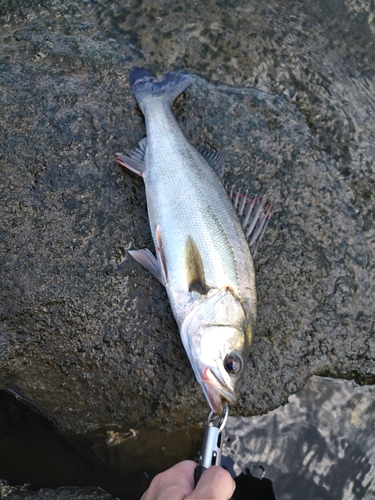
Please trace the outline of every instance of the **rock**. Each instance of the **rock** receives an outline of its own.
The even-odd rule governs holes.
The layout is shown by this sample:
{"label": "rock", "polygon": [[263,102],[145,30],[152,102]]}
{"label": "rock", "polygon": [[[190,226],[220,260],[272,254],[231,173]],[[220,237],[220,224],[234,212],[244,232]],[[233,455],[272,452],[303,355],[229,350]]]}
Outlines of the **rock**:
{"label": "rock", "polygon": [[38,500],[48,500],[52,499],[71,500],[109,500],[117,498],[103,490],[92,488],[61,488],[53,490],[44,488],[37,491],[16,491],[9,494],[6,498],[9,500],[19,500],[23,499]]}
{"label": "rock", "polygon": [[348,2],[337,8],[322,0],[310,6],[275,1],[263,6],[255,2],[229,3],[181,4],[167,0],[163,4],[77,1],[25,2],[2,2],[2,40],[0,81],[2,113],[0,260],[2,269],[0,359],[0,389],[10,389],[36,404],[66,432],[82,433],[91,431],[148,427],[175,428],[203,420],[208,408],[182,347],[164,288],[126,254],[129,244],[152,248],[142,180],[122,170],[114,160],[115,152],[134,147],[144,134],[144,125],[131,94],[127,74],[131,65],[145,66],[154,71],[181,69],[201,75],[178,101],[174,112],[191,142],[229,151],[226,180],[265,195],[273,204],[273,218],[258,254],[259,325],[239,402],[230,412],[246,416],[267,412],[283,403],[314,373],[374,382],[375,347],[373,334],[374,256],[373,208],[374,142],[373,116],[374,30],[369,11]]}

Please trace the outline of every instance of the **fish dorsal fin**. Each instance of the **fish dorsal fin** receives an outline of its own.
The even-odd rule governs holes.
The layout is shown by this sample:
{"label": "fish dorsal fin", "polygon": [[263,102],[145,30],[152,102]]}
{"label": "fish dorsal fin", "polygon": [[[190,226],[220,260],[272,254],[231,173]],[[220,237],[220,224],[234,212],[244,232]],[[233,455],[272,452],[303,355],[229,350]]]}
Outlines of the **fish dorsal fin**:
{"label": "fish dorsal fin", "polygon": [[202,295],[207,294],[209,288],[205,282],[204,269],[202,259],[198,248],[193,238],[188,236],[185,247],[185,265],[188,283],[189,287],[189,291],[194,291]]}
{"label": "fish dorsal fin", "polygon": [[139,143],[138,147],[132,150],[126,151],[126,154],[116,153],[117,161],[123,166],[129,169],[138,175],[142,176],[145,168],[145,156],[146,152],[147,142],[146,138],[143,138]]}
{"label": "fish dorsal fin", "polygon": [[270,219],[271,205],[269,205],[264,211],[264,196],[259,198],[255,196],[252,198],[248,198],[248,191],[241,193],[241,189],[237,190],[233,187],[229,189],[227,185],[226,188],[227,192],[240,219],[242,227],[251,250],[253,258],[255,257],[260,242],[263,236]]}
{"label": "fish dorsal fin", "polygon": [[225,162],[227,157],[227,152],[223,150],[219,151],[214,151],[200,145],[197,145],[196,148],[211,166],[216,172],[221,179],[223,179]]}

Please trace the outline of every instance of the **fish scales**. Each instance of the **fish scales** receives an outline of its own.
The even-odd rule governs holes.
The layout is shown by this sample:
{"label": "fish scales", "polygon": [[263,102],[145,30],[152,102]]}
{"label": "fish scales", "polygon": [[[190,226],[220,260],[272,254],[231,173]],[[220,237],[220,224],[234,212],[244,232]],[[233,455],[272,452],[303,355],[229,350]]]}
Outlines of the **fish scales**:
{"label": "fish scales", "polygon": [[[230,201],[227,197],[221,183],[216,174],[203,158],[188,142],[180,130],[169,106],[162,105],[162,109],[156,109],[158,104],[153,104],[151,113],[146,112],[147,134],[148,142],[154,146],[147,149],[145,179],[150,226],[156,245],[155,229],[159,224],[161,229],[173,243],[166,245],[167,260],[171,266],[168,270],[168,276],[180,275],[182,267],[175,256],[169,256],[169,252],[177,252],[183,260],[187,234],[193,236],[201,251],[208,284],[220,288],[224,286],[233,286],[237,292],[241,292],[241,280],[248,268],[241,269],[242,256],[238,245],[245,247],[245,253],[249,254],[248,245],[242,234],[242,230]],[[247,282],[246,275],[242,281]],[[184,168],[178,168],[181,163]],[[175,267],[177,272],[172,272]]]}

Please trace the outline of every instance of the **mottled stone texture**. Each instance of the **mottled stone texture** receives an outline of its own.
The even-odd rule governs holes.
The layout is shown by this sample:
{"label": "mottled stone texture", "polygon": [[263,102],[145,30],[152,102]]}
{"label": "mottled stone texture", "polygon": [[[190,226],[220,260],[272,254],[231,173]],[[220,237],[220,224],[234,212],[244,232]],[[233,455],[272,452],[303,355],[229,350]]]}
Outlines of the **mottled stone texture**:
{"label": "mottled stone texture", "polygon": [[231,413],[245,416],[270,411],[301,387],[312,373],[374,382],[374,226],[374,24],[367,4],[320,1],[310,5],[292,1],[259,3],[254,1],[230,2],[120,1],[7,1],[1,2],[0,100],[1,166],[0,253],[1,277],[0,389],[10,388],[39,406],[66,431],[84,432],[102,428],[156,427],[173,428],[204,419],[208,408],[183,350],[164,288],[128,256],[127,249],[132,240],[139,247],[152,247],[142,180],[122,170],[114,161],[114,153],[136,145],[144,133],[144,124],[129,88],[128,71],[132,65],[145,66],[156,72],[179,69],[200,75],[176,103],[177,118],[191,142],[229,151],[226,181],[265,195],[274,204],[273,217],[256,261],[259,296],[259,323],[243,385],[242,397]]}
{"label": "mottled stone texture", "polygon": [[17,491],[7,495],[7,500],[20,500],[26,498],[32,500],[52,500],[56,499],[63,500],[114,500],[117,498],[104,491],[89,489],[91,488],[84,488],[80,489],[59,489],[55,490],[47,489],[42,489],[36,492],[30,491]]}

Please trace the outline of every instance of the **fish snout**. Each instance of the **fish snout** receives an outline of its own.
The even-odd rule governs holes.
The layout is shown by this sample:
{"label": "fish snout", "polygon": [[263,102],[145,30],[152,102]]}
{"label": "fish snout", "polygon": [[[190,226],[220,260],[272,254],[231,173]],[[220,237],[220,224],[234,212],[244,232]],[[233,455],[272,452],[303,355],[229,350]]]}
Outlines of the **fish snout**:
{"label": "fish snout", "polygon": [[202,372],[201,378],[201,382],[204,392],[212,410],[218,415],[223,415],[226,404],[234,404],[237,398],[232,388],[228,386],[222,378],[217,376],[211,368],[205,367]]}

